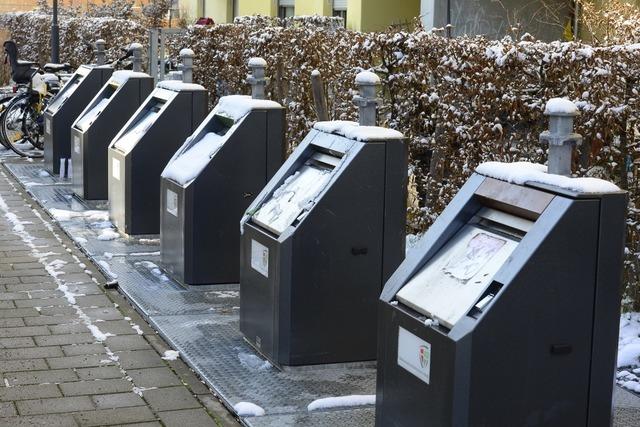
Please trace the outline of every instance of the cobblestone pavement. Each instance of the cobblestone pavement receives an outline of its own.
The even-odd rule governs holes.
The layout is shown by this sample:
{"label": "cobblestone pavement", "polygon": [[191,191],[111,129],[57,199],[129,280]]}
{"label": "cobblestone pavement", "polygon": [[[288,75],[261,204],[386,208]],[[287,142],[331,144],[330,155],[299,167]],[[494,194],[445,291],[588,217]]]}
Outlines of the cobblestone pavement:
{"label": "cobblestone pavement", "polygon": [[116,291],[104,290],[100,284],[105,280],[65,235],[61,232],[4,171],[0,171],[0,376],[0,426],[88,426],[107,425],[182,426],[230,426],[238,424],[210,391],[181,360],[163,360],[162,355],[169,349],[163,341]]}

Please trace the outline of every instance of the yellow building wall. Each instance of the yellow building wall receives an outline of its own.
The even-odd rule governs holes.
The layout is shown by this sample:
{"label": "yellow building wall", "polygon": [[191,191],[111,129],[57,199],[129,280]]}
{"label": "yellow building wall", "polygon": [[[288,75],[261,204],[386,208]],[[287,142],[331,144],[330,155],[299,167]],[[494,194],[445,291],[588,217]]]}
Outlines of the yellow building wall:
{"label": "yellow building wall", "polygon": [[347,28],[358,31],[378,31],[386,29],[390,25],[406,23],[411,23],[415,17],[419,16],[420,12],[420,0],[403,0],[399,1],[379,0],[349,0],[347,8]]}
{"label": "yellow building wall", "polygon": [[213,19],[215,23],[227,23],[233,21],[233,0],[184,0],[180,2],[181,13],[187,14],[189,18],[189,23],[193,23],[197,19],[201,17],[208,17]]}
{"label": "yellow building wall", "polygon": [[332,0],[296,0],[295,5],[295,15],[302,16],[315,15],[328,16],[332,16]]}
{"label": "yellow building wall", "polygon": [[277,16],[278,8],[278,0],[235,0],[239,2],[238,4],[238,16],[250,15],[254,15]]}

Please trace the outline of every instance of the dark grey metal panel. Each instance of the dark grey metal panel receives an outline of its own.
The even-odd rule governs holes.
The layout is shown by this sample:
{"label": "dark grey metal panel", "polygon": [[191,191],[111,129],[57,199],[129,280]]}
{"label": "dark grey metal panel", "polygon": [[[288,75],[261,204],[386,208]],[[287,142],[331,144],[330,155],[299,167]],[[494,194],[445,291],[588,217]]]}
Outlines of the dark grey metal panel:
{"label": "dark grey metal panel", "polygon": [[[162,204],[160,212],[162,224],[161,237],[163,241],[163,263],[178,281],[189,284],[234,283],[239,282],[239,222],[247,208],[275,172],[276,168],[268,163],[282,164],[285,143],[282,125],[284,109],[269,110],[255,110],[249,113],[231,135],[226,135],[227,140],[193,181],[183,186],[177,185],[168,179],[161,179]],[[167,188],[177,194],[180,208],[177,217],[166,210],[165,199]],[[215,116],[199,131],[200,135],[216,131]]]}
{"label": "dark grey metal panel", "polygon": [[596,287],[594,298],[594,307],[591,373],[589,396],[589,403],[588,426],[592,427],[610,425],[611,421],[611,405],[607,402],[613,391],[613,379],[617,365],[617,351],[609,351],[617,348],[621,306],[623,253],[625,244],[626,224],[619,219],[626,217],[628,199],[623,193],[614,195],[603,195],[600,201],[600,220],[598,233],[599,243],[597,265]]}
{"label": "dark grey metal panel", "polygon": [[[278,236],[253,223],[250,218],[243,219],[244,231],[241,242],[241,329],[247,339],[279,367],[376,359],[376,307],[378,297],[384,283],[384,267],[390,273],[404,256],[404,235],[406,208],[406,148],[401,140],[362,142],[312,130],[309,135],[289,158],[248,210],[253,212],[311,157],[316,153],[333,154],[341,158],[327,185],[315,199],[314,204],[304,216]],[[251,268],[251,244],[255,240],[269,249],[269,272],[266,276]],[[391,247],[385,251],[385,237]]]}
{"label": "dark grey metal panel", "polygon": [[[126,155],[114,148],[109,148],[109,199],[111,203],[110,211],[117,227],[128,235],[155,234],[160,233],[160,175],[165,166],[184,141],[204,118],[206,114],[205,108],[207,97],[206,91],[181,91],[165,105],[161,114],[136,144]],[[112,168],[112,157],[121,161],[121,175],[120,180],[113,177]]]}
{"label": "dark grey metal panel", "polygon": [[[107,160],[108,146],[121,128],[134,113],[151,92],[153,88],[153,77],[131,77],[118,88],[100,114],[90,126],[85,131],[75,128],[71,129],[73,147],[71,153],[73,168],[73,182],[74,192],[79,196],[85,199],[91,200],[108,199],[108,175]],[[74,138],[78,139],[79,143],[77,147]],[[101,92],[108,89],[105,84]]]}
{"label": "dark grey metal panel", "polygon": [[49,133],[45,128],[44,141],[44,159],[45,169],[59,175],[60,169],[60,158],[70,159],[71,155],[71,126],[78,116],[84,109],[110,77],[113,72],[113,68],[109,67],[93,67],[78,85],[78,86],[65,102],[52,114],[50,110],[45,110],[44,117],[45,122],[49,121],[50,125]]}
{"label": "dark grey metal panel", "polygon": [[[592,425],[607,425],[611,415],[610,409],[619,309],[619,286],[624,223],[624,194],[609,195],[616,204],[614,208],[607,209],[608,223],[604,225],[600,196],[571,198],[562,193],[550,199],[529,231],[494,277],[492,285],[495,296],[484,309],[470,312],[450,329],[424,324],[426,317],[396,302],[390,303],[395,295],[482,205],[495,206],[487,197],[475,194],[481,178],[476,176],[467,183],[389,281],[381,298],[378,367],[377,425],[411,426],[416,425],[450,426],[455,425],[543,425],[547,426],[588,425],[587,414],[591,410],[602,423]],[[431,344],[431,378],[428,385],[398,365],[398,330],[400,326]],[[508,183],[509,191],[523,193],[509,202],[506,198],[500,202],[508,213],[508,203],[533,203],[539,199],[527,197],[532,189]],[[602,235],[604,229],[613,233],[605,253],[615,253],[611,261],[600,267]],[[597,295],[601,296],[601,343],[597,346],[592,328],[597,314]],[[589,396],[597,395],[604,402],[589,408]],[[511,375],[525,366],[522,381],[513,381]],[[592,354],[598,351],[605,364],[596,362]],[[598,281],[608,284],[598,290]]]}

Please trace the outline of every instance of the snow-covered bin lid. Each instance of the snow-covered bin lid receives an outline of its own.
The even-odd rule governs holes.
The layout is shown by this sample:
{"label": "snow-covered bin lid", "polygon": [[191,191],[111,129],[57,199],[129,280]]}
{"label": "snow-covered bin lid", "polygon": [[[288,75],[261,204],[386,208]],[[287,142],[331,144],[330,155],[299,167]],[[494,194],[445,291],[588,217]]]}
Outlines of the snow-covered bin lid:
{"label": "snow-covered bin lid", "polygon": [[202,86],[197,84],[191,83],[185,83],[181,81],[177,80],[164,80],[159,82],[157,86],[159,88],[165,89],[176,92],[185,91],[203,91],[206,89]]}
{"label": "snow-covered bin lid", "polygon": [[303,212],[309,208],[328,184],[331,177],[331,170],[305,165],[287,178],[279,188],[275,190],[270,199],[265,202],[253,216],[252,221],[279,235],[283,233]]}
{"label": "snow-covered bin lid", "polygon": [[141,72],[137,72],[126,70],[118,70],[113,73],[110,79],[110,83],[115,83],[120,85],[124,83],[131,78],[141,78],[150,77],[145,73]]}
{"label": "snow-covered bin lid", "polygon": [[250,96],[246,95],[232,95],[221,97],[218,103],[211,114],[221,115],[232,119],[236,122],[248,114],[253,110],[270,109],[279,109],[283,107],[280,104],[274,101],[268,100],[254,99]]}
{"label": "snow-covered bin lid", "polygon": [[194,56],[194,51],[188,48],[184,48],[179,52],[179,56]]}
{"label": "snow-covered bin lid", "polygon": [[340,135],[347,138],[363,142],[384,141],[395,139],[402,139],[405,137],[402,133],[392,129],[374,126],[360,126],[357,122],[347,121],[322,121],[314,124],[314,129],[322,132]]}
{"label": "snow-covered bin lid", "polygon": [[[249,96],[241,95],[222,96],[214,108],[196,130],[184,143],[169,162],[162,173],[162,177],[170,179],[181,185],[186,185],[195,179],[240,125],[242,121],[252,110],[265,109],[278,109],[282,108],[280,104],[274,101],[253,99]],[[233,120],[234,124],[222,135],[211,132],[203,134],[203,130],[216,115],[223,116]],[[193,139],[200,137],[197,141]]]}
{"label": "snow-covered bin lid", "polygon": [[141,49],[143,48],[142,44],[134,42],[129,45],[129,49]]}
{"label": "snow-covered bin lid", "polygon": [[487,162],[479,165],[476,169],[476,173],[489,177],[508,182],[521,185],[528,183],[537,183],[552,186],[579,193],[594,194],[614,193],[622,191],[619,187],[608,181],[600,179],[588,177],[575,178],[552,174],[547,173],[547,166],[528,162],[516,162],[512,163],[492,162]]}

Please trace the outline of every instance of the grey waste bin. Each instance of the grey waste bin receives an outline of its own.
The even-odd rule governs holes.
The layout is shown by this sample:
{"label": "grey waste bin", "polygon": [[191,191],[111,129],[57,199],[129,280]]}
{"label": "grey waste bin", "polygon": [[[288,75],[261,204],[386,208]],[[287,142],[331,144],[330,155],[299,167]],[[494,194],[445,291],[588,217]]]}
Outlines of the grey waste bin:
{"label": "grey waste bin", "polygon": [[108,152],[108,187],[110,207],[110,217],[118,229],[126,234],[159,234],[159,218],[160,200],[159,189],[161,172],[176,151],[207,115],[207,93],[201,85],[177,81],[162,81],[112,140]]}
{"label": "grey waste bin", "polygon": [[161,189],[161,254],[163,267],[177,280],[185,284],[204,284],[237,283],[239,279],[239,221],[250,204],[283,163],[285,154],[284,126],[285,116],[284,108],[276,102],[256,99],[246,96],[229,96],[221,98],[218,104],[196,131],[177,152],[162,173]]}
{"label": "grey waste bin", "polygon": [[387,283],[380,299],[376,426],[610,426],[612,393],[617,344],[627,194],[608,182],[564,177],[543,172],[543,166],[516,164],[485,164],[470,178]]}
{"label": "grey waste bin", "polygon": [[113,73],[113,67],[105,65],[82,65],[75,72],[58,94],[53,99],[44,112],[44,161],[45,169],[55,174],[60,174],[60,163],[62,159],[66,169],[67,159],[71,159],[71,126],[88,104],[106,83]]}
{"label": "grey waste bin", "polygon": [[246,339],[276,365],[299,365],[359,361],[376,359],[376,314],[377,300],[383,284],[404,257],[407,167],[407,149],[402,134],[393,130],[345,122],[321,122],[315,126],[257,198],[242,221],[240,291],[240,328]]}
{"label": "grey waste bin", "polygon": [[72,150],[71,155],[73,168],[72,187],[75,194],[87,200],[99,200],[108,198],[107,154],[109,145],[116,134],[140,106],[153,89],[153,78],[143,72],[126,71],[115,71],[108,81],[78,117],[71,127]]}

